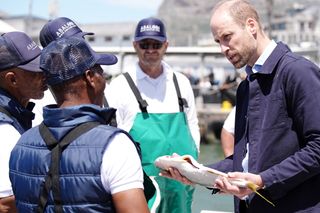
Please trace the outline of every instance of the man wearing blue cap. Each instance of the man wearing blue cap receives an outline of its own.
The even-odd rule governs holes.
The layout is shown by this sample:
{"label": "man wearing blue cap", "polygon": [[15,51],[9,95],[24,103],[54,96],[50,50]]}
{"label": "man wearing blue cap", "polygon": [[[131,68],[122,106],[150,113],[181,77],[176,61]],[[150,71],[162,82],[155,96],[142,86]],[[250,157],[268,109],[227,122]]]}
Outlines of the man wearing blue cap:
{"label": "man wearing blue cap", "polygon": [[58,40],[62,38],[75,37],[83,38],[86,35],[94,35],[94,33],[88,32],[83,32],[76,23],[72,20],[66,17],[58,17],[58,18],[51,20],[48,21],[43,27],[40,32],[39,39],[42,46],[45,47],[53,41]]}
{"label": "man wearing blue cap", "polygon": [[[65,38],[74,37],[81,38],[85,39],[84,36],[89,35],[94,35],[94,33],[88,32],[83,32],[77,24],[72,20],[66,17],[59,17],[52,20],[49,20],[43,27],[40,32],[39,37],[41,45],[45,47],[54,41]],[[32,124],[35,126],[41,123],[43,119],[42,116],[42,108],[46,105],[56,103],[49,89],[45,94],[44,98],[42,100],[36,101],[36,106],[35,111],[36,115],[35,120]],[[109,124],[113,126],[117,126],[115,116],[115,111],[113,117],[110,121]],[[144,174],[145,179],[144,180],[144,185],[152,184],[148,177]],[[105,96],[103,98],[103,107],[110,107]],[[154,191],[149,191],[151,192],[145,194],[147,199],[153,195]],[[106,90],[108,85],[106,82]]]}
{"label": "man wearing blue cap", "polygon": [[32,110],[35,104],[28,101],[32,98],[41,100],[47,87],[45,82],[45,78],[42,71],[39,66],[39,61],[41,50],[31,38],[22,32],[10,32],[0,36],[0,133],[1,137],[0,150],[0,166],[1,170],[0,177],[0,212],[15,212],[14,198],[9,177],[9,161],[10,153],[22,133],[31,128],[31,123],[34,116]]}
{"label": "man wearing blue cap", "polygon": [[198,122],[193,93],[189,80],[183,75],[173,71],[171,67],[162,60],[167,50],[168,44],[165,27],[161,20],[154,18],[141,19],[136,28],[133,44],[139,60],[134,69],[118,77],[111,82],[106,93],[110,106],[117,108],[117,122],[119,127],[129,132],[134,139],[140,143],[142,152],[142,164],[144,169],[149,176],[154,177],[154,184],[159,185],[160,191],[160,197],[156,195],[155,199],[148,202],[152,212],[156,208],[156,204],[160,201],[157,212],[191,212],[192,197],[194,189],[192,186],[185,186],[178,182],[163,178],[159,176],[159,170],[154,165],[154,160],[158,157],[164,155],[170,155],[174,153],[178,153],[182,155],[187,154],[197,158],[198,154],[200,137]]}
{"label": "man wearing blue cap", "polygon": [[[42,47],[45,47],[53,41],[63,38],[74,37],[84,38],[85,35],[92,35],[95,33],[87,32],[83,32],[76,23],[72,20],[66,17],[58,17],[48,21],[42,28],[39,35],[39,39]],[[36,104],[34,110],[35,114],[35,118],[33,121],[33,126],[39,125],[43,121],[42,112],[42,108],[46,105],[51,104],[55,104],[56,102],[49,89],[44,93],[44,97],[40,100],[33,100]]]}
{"label": "man wearing blue cap", "polygon": [[[105,212],[142,213],[149,212],[143,189],[143,174],[138,152],[129,135],[124,131],[105,124],[114,113],[114,109],[108,108],[101,108],[103,99],[103,93],[105,86],[105,79],[102,75],[103,71],[100,65],[111,65],[117,63],[117,58],[110,54],[96,54],[83,38],[72,37],[52,42],[42,51],[40,65],[46,75],[48,84],[56,98],[58,105],[49,105],[43,108],[44,121],[38,126],[31,129],[24,134],[13,149],[10,160],[10,176],[19,212]],[[20,186],[24,186],[22,190]]]}

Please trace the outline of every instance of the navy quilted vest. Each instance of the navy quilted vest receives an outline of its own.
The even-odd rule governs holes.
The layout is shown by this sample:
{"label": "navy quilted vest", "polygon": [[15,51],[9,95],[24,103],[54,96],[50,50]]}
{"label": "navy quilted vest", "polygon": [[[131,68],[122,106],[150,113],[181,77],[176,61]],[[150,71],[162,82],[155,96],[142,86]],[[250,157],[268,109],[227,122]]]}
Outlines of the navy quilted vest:
{"label": "navy quilted vest", "polygon": [[[123,131],[113,127],[104,125],[100,125],[85,133],[74,141],[64,150],[61,158],[60,171],[60,186],[64,212],[114,212],[114,208],[112,203],[111,194],[105,191],[101,181],[100,173],[100,169],[102,162],[102,157],[105,149],[111,138],[116,134]],[[26,132],[18,142],[12,152],[10,163],[10,179],[12,183],[17,205],[19,212],[35,212],[38,204],[39,194],[50,164],[51,154],[41,136],[39,132],[39,128],[35,127]],[[51,193],[47,205],[46,212],[54,212],[53,199]],[[19,159],[28,159],[23,161]]]}

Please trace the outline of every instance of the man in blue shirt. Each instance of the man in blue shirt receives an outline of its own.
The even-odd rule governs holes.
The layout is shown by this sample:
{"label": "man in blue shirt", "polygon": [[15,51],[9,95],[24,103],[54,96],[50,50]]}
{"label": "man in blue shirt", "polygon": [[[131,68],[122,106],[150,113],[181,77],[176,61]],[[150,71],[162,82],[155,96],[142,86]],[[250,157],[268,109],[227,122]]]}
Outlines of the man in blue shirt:
{"label": "man in blue shirt", "polygon": [[[211,20],[211,29],[215,40],[220,46],[222,52],[229,61],[237,68],[246,67],[248,77],[240,84],[237,92],[234,154],[224,160],[212,165],[213,168],[223,171],[228,172],[228,178],[222,178],[216,181],[214,186],[224,192],[235,195],[235,212],[273,213],[312,212],[320,212],[320,92],[320,72],[319,67],[306,59],[291,52],[287,46],[281,42],[277,43],[269,39],[263,31],[257,12],[248,2],[241,0],[227,0],[218,3],[214,8]],[[229,180],[235,178],[242,178],[257,184],[259,191],[274,202],[275,206],[270,205],[247,188],[242,188],[231,184]],[[172,176],[187,183],[180,175],[173,171]]]}

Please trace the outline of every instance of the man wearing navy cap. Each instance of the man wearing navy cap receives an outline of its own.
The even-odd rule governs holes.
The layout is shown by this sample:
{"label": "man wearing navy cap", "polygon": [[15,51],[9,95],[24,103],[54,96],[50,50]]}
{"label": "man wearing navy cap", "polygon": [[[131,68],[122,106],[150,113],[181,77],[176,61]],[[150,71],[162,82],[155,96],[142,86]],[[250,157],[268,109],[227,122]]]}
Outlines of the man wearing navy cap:
{"label": "man wearing navy cap", "polygon": [[[110,106],[117,108],[117,122],[119,127],[129,132],[134,139],[140,143],[142,152],[142,161],[143,167],[147,174],[154,177],[154,184],[159,185],[161,198],[160,204],[157,209],[157,212],[191,212],[192,195],[194,190],[193,186],[185,186],[175,181],[163,178],[159,176],[159,170],[154,165],[154,160],[158,157],[164,155],[170,155],[174,153],[178,153],[182,155],[187,154],[197,158],[199,148],[200,136],[198,122],[193,93],[189,80],[182,74],[174,71],[168,64],[163,61],[168,45],[165,27],[162,21],[156,18],[141,19],[136,28],[133,44],[139,60],[136,65],[135,69],[118,77],[111,82],[106,93]],[[157,204],[159,196],[149,202],[149,207],[153,211]]]}
{"label": "man wearing navy cap", "polygon": [[1,170],[0,177],[0,212],[15,212],[14,198],[9,177],[9,161],[10,153],[22,133],[31,128],[31,123],[34,117],[32,110],[35,104],[28,101],[32,98],[41,100],[47,87],[43,73],[39,66],[39,61],[41,50],[31,38],[22,32],[9,32],[0,36],[0,133],[1,137],[0,150],[0,166]]}
{"label": "man wearing navy cap", "polygon": [[[59,17],[48,21],[42,28],[39,35],[39,39],[42,47],[46,47],[51,42],[62,38],[75,37],[84,38],[85,35],[92,35],[95,33],[87,32],[83,32],[76,23],[72,20],[66,17]],[[36,104],[35,109],[34,107],[35,118],[33,121],[33,126],[39,125],[43,119],[42,114],[42,110],[45,105],[55,104],[56,102],[50,90],[47,90],[44,95],[44,97],[40,100],[33,100]]]}
{"label": "man wearing navy cap", "polygon": [[29,130],[22,136],[12,152],[10,160],[10,177],[19,212],[105,212],[142,213],[149,212],[143,189],[143,173],[138,151],[128,134],[122,130],[104,124],[113,116],[114,109],[108,108],[101,108],[105,82],[101,65],[111,65],[117,63],[117,58],[110,54],[96,54],[83,38],[70,37],[60,39],[52,42],[42,51],[40,65],[46,75],[48,84],[56,98],[58,105],[49,105],[43,108],[44,120],[42,124]]}
{"label": "man wearing navy cap", "polygon": [[67,38],[72,36],[79,37],[83,37],[86,35],[94,35],[94,33],[88,32],[83,32],[74,21],[66,17],[58,17],[58,18],[51,20],[48,21],[43,27],[40,32],[39,39],[42,46],[45,47],[51,42],[62,38]]}

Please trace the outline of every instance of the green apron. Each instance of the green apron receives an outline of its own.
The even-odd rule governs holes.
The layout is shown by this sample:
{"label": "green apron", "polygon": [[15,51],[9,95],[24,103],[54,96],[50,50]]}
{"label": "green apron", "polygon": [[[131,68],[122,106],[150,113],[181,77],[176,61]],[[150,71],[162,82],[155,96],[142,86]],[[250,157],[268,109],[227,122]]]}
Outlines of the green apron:
{"label": "green apron", "polygon": [[[159,176],[160,171],[154,164],[155,159],[160,156],[176,153],[180,155],[188,154],[197,159],[198,155],[198,151],[189,129],[185,114],[183,111],[183,105],[186,105],[186,101],[182,99],[175,75],[174,76],[174,81],[177,92],[180,108],[180,112],[176,113],[148,113],[146,109],[147,104],[142,98],[136,87],[132,85],[132,79],[128,79],[129,74],[125,73],[125,76],[139,103],[142,113],[137,113],[132,127],[129,132],[135,141],[140,143],[142,155],[142,164],[144,171],[157,183],[154,183],[159,189],[153,199],[149,200],[148,204],[150,209],[152,210],[156,208],[156,212],[169,213],[191,213],[191,206],[193,198],[194,187],[192,186],[185,185],[177,181]],[[160,198],[160,205],[157,206],[158,202]]]}

